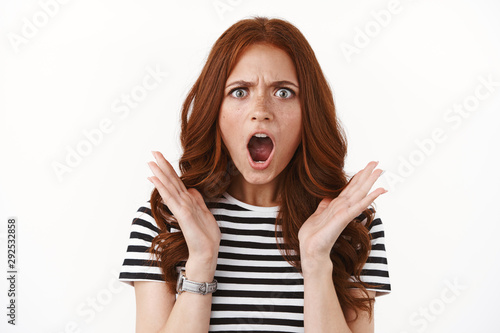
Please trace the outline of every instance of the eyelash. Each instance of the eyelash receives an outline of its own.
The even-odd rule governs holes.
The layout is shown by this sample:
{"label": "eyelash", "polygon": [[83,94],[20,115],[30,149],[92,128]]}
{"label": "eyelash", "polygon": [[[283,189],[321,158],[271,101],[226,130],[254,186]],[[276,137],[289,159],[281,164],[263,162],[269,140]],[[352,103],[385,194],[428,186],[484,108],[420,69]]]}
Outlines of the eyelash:
{"label": "eyelash", "polygon": [[[290,98],[297,95],[296,94],[292,89],[288,88],[287,88],[281,87],[283,88],[278,88],[278,90],[276,91],[284,90],[288,91],[291,95],[289,98]],[[243,90],[247,93],[248,93],[247,88],[242,87],[238,87],[231,90],[228,95],[232,95],[235,91],[239,90]],[[287,98],[283,98],[286,99],[288,99]],[[236,98],[238,98],[237,96]]]}

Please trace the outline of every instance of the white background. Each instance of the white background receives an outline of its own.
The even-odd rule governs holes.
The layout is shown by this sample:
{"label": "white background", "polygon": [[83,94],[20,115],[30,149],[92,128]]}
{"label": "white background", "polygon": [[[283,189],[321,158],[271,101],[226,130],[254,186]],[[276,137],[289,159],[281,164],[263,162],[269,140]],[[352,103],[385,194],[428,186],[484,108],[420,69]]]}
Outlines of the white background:
{"label": "white background", "polygon": [[[133,288],[116,281],[128,240],[130,223],[137,208],[149,198],[152,186],[146,178],[151,174],[146,163],[152,159],[151,150],[160,150],[176,167],[179,159],[179,109],[188,90],[196,79],[212,44],[235,21],[255,14],[281,17],[295,24],[309,40],[332,87],[338,112],[348,134],[349,148],[346,170],[353,174],[371,160],[378,160],[386,172],[379,183],[390,191],[376,201],[386,229],[386,241],[393,294],[376,299],[376,331],[395,333],[434,332],[499,332],[498,309],[498,235],[500,231],[498,208],[500,178],[498,174],[500,87],[499,3],[493,0],[457,1],[273,1],[72,1],[54,7],[54,1],[13,1],[0,3],[0,219],[1,276],[7,275],[6,241],[7,217],[18,217],[18,244],[17,326],[7,325],[7,279],[0,278],[0,332],[134,332],[135,304]],[[166,73],[158,86],[126,113],[121,97],[139,90],[148,68]],[[58,177],[53,164],[65,164],[70,151],[86,146],[88,154]],[[90,146],[84,132],[94,131],[107,120],[112,128]],[[453,111],[454,105],[465,110],[462,117]],[[480,80],[492,80],[488,89]],[[357,48],[351,55],[342,50]],[[438,140],[431,143],[434,133],[438,133]]]}

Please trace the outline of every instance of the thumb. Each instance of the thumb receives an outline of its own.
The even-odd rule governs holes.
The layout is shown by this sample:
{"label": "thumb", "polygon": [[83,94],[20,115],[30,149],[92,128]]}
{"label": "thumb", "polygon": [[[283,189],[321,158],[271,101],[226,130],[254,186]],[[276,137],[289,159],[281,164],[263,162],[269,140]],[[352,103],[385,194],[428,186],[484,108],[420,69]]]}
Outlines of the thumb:
{"label": "thumb", "polygon": [[315,212],[315,214],[321,214],[328,206],[332,200],[333,199],[327,198],[323,198],[325,199],[322,199],[317,208]]}

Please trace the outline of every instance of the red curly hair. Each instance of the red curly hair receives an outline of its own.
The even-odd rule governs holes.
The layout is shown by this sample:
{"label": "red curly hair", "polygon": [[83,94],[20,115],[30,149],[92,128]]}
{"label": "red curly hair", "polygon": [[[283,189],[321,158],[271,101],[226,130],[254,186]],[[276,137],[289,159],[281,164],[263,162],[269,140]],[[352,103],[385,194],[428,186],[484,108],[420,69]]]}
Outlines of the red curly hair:
{"label": "red curly hair", "polygon": [[[337,118],[332,93],[313,51],[306,39],[296,27],[284,20],[256,17],[237,22],[224,32],[214,44],[200,75],[188,94],[182,108],[181,142],[183,153],[179,163],[181,179],[187,188],[195,188],[207,199],[219,198],[226,191],[237,171],[222,140],[218,120],[219,111],[222,103],[226,81],[240,54],[249,46],[256,43],[266,43],[284,50],[291,58],[295,66],[301,92],[299,96],[302,115],[302,135],[301,142],[288,165],[279,177],[279,199],[280,209],[276,222],[276,228],[281,227],[284,244],[278,244],[284,258],[300,272],[301,268],[298,232],[303,223],[311,216],[323,198],[336,198],[348,183],[348,178],[343,169],[347,150],[345,134]],[[374,208],[369,208],[345,228],[332,249],[330,257],[333,263],[332,277],[339,301],[343,309],[349,308],[368,312],[371,316],[373,298],[369,297],[366,288],[370,286],[360,280],[361,270],[367,259],[371,248],[369,228],[374,216]],[[188,259],[188,249],[182,232],[169,233],[170,227],[180,229],[175,219],[164,204],[158,190],[154,189],[150,199],[153,217],[162,231],[154,240],[149,252],[156,256],[170,290],[174,293],[177,274],[176,265]],[[360,288],[367,297],[354,297],[347,290],[351,288]]]}

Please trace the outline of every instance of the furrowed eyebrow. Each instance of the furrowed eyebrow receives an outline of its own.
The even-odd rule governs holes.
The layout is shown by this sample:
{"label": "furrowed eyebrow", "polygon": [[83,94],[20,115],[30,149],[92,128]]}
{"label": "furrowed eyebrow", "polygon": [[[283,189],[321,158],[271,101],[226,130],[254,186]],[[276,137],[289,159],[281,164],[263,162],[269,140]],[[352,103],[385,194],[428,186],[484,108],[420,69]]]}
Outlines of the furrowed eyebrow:
{"label": "furrowed eyebrow", "polygon": [[235,81],[227,85],[226,88],[233,86],[250,87],[255,85],[256,84],[248,81],[241,80],[237,80],[239,81]]}
{"label": "furrowed eyebrow", "polygon": [[[238,80],[231,83],[226,86],[226,89],[232,86],[249,87],[255,86],[255,83],[247,81],[242,80]],[[276,87],[286,85],[290,85],[295,87],[298,89],[299,87],[295,84],[289,81],[285,80],[280,80],[282,81],[275,81],[271,83],[271,86]]]}
{"label": "furrowed eyebrow", "polygon": [[298,89],[299,87],[295,84],[291,82],[286,80],[281,80],[283,81],[276,81],[272,83],[272,86],[276,87],[280,86],[289,85],[293,86]]}

